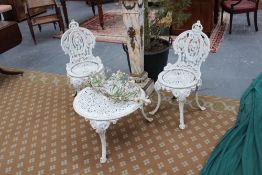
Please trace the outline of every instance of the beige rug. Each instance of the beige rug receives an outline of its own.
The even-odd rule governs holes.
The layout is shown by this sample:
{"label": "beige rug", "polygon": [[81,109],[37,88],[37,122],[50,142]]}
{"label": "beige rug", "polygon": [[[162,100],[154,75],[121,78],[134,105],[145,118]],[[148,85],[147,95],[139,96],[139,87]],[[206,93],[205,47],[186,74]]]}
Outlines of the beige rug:
{"label": "beige rug", "polygon": [[[185,121],[188,127],[182,131],[178,127],[178,107],[176,101],[172,100],[165,93],[159,112],[155,115],[152,123],[146,122],[139,111],[121,120],[116,125],[111,125],[107,132],[108,150],[108,162],[100,165],[101,146],[99,137],[85,120],[74,112],[72,107],[73,91],[67,84],[65,76],[38,72],[25,71],[24,77],[0,75],[0,175],[7,175],[76,175],[91,174],[106,175],[110,174],[119,175],[144,175],[148,174],[161,175],[189,175],[198,174],[208,156],[221,137],[233,124],[236,118],[239,102],[235,100],[204,96],[200,97],[202,103],[207,107],[207,111],[199,111],[193,101],[189,99],[185,107]],[[146,109],[152,109],[155,102]]]}

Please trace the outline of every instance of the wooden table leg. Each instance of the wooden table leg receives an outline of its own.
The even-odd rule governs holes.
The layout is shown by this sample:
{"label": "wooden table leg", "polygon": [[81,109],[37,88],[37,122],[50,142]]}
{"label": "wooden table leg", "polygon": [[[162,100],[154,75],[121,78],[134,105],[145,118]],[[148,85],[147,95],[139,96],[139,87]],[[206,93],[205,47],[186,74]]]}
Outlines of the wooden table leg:
{"label": "wooden table leg", "polygon": [[[100,26],[104,29],[103,11],[102,6],[102,0],[98,0],[97,4],[98,8],[99,18]],[[65,20],[67,27],[69,26],[69,22],[67,9],[66,4],[66,0],[61,0],[61,3],[64,15]],[[91,3],[93,12],[95,15],[94,2],[93,0],[92,0]]]}
{"label": "wooden table leg", "polygon": [[97,4],[98,8],[99,18],[100,25],[104,30],[104,24],[103,15],[102,4],[102,0],[98,0]]}
{"label": "wooden table leg", "polygon": [[1,74],[10,75],[23,75],[23,72],[21,71],[12,71],[1,68],[0,67],[0,72]]}
{"label": "wooden table leg", "polygon": [[67,11],[66,0],[60,0],[61,2],[63,12],[65,20],[67,27],[69,26],[68,12]]}
{"label": "wooden table leg", "polygon": [[86,4],[87,4],[92,7],[92,11],[94,16],[95,16],[95,10],[96,0],[86,0]]}
{"label": "wooden table leg", "polygon": [[218,22],[219,12],[220,0],[215,0],[214,7],[214,23],[217,24]]}

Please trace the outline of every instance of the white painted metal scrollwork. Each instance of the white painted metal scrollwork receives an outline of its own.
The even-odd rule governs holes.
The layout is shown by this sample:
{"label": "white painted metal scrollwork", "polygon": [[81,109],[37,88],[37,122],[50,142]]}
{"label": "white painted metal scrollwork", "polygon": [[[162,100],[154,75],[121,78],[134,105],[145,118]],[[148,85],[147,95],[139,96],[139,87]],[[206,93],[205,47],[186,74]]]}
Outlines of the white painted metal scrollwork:
{"label": "white painted metal scrollwork", "polygon": [[189,30],[184,32],[177,37],[173,43],[174,52],[178,55],[178,59],[176,63],[172,66],[168,68],[170,69],[174,68],[177,69],[177,67],[194,70],[195,71],[197,71],[197,73],[200,73],[200,69],[202,62],[204,62],[208,55],[210,51],[210,42],[208,37],[202,31],[203,28],[199,20],[192,26],[192,30]]}
{"label": "white painted metal scrollwork", "polygon": [[73,105],[74,110],[80,115],[84,117],[86,120],[90,120],[91,127],[99,134],[101,140],[102,148],[102,155],[100,159],[101,164],[106,162],[106,131],[112,122],[114,125],[118,120],[132,113],[138,109],[140,109],[142,113],[144,118],[150,122],[154,119],[149,117],[144,113],[143,106],[151,102],[144,92],[140,87],[140,94],[139,101],[117,101],[109,97],[105,96],[97,91],[89,87],[84,88],[86,89],[81,90],[74,100]]}
{"label": "white painted metal scrollwork", "polygon": [[102,63],[100,58],[97,56],[95,57],[92,52],[95,46],[95,37],[92,33],[92,32],[85,28],[81,27],[79,27],[79,24],[75,21],[73,19],[69,25],[69,29],[62,35],[61,42],[61,46],[64,52],[69,55],[70,59],[69,63],[67,63],[66,68],[68,77],[69,77],[71,83],[77,91],[79,91],[81,87],[82,82],[87,79],[91,72],[97,72],[103,74],[104,70],[104,67]]}
{"label": "white painted metal scrollwork", "polygon": [[80,95],[75,98],[73,105],[75,110],[82,116],[88,116],[88,119],[93,120],[99,121],[110,120],[108,121],[116,120],[120,118],[129,114],[138,109],[145,104],[150,102],[150,101],[147,96],[146,98],[145,92],[141,89],[140,99],[142,99],[142,100],[138,102],[132,101],[117,101],[100,93],[93,89],[88,87],[79,92]]}
{"label": "white painted metal scrollwork", "polygon": [[66,31],[62,36],[61,41],[61,45],[64,52],[69,55],[71,64],[74,63],[83,61],[90,58],[94,57],[92,51],[95,45],[95,37],[92,33],[92,32],[85,28],[81,27],[79,27],[79,24],[75,21],[73,19],[69,25],[69,30]]}
{"label": "white painted metal scrollwork", "polygon": [[95,129],[98,134],[99,134],[101,142],[102,148],[102,155],[100,159],[101,164],[102,163],[105,163],[107,159],[106,158],[106,131],[112,122],[114,125],[116,122],[116,120],[112,121],[102,121],[90,120],[90,125],[91,125],[93,129]]}
{"label": "white painted metal scrollwork", "polygon": [[201,110],[205,110],[205,108],[201,106],[198,100],[198,96],[197,89],[202,85],[201,77],[201,73],[200,69],[201,65],[206,59],[209,53],[210,49],[210,43],[208,38],[202,31],[203,28],[199,21],[192,26],[192,30],[185,31],[176,38],[173,44],[174,53],[178,55],[178,61],[174,64],[168,64],[164,69],[158,76],[158,80],[155,84],[155,89],[158,94],[158,103],[156,107],[150,114],[154,114],[158,109],[160,105],[161,99],[160,93],[158,91],[162,89],[172,93],[176,98],[179,103],[180,117],[180,123],[179,128],[184,129],[185,127],[184,121],[184,117],[183,110],[185,101],[186,103],[186,98],[190,95],[191,91],[196,91],[195,96],[196,102],[198,106]]}

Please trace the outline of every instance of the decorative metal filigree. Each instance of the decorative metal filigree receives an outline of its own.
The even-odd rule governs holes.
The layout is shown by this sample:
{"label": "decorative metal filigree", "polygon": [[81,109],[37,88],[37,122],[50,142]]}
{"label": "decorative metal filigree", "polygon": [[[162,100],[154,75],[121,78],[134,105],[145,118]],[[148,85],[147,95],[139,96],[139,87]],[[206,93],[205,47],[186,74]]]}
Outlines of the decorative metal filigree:
{"label": "decorative metal filigree", "polygon": [[74,63],[79,62],[86,60],[87,57],[94,57],[92,51],[94,49],[95,45],[95,37],[92,32],[85,28],[81,27],[79,27],[79,24],[75,21],[73,19],[69,25],[69,30],[66,31],[62,36],[61,41],[61,45],[64,52],[69,55],[70,59],[70,63]]}
{"label": "decorative metal filigree", "polygon": [[83,116],[86,120],[90,120],[90,123],[93,129],[99,134],[102,146],[102,155],[100,159],[101,164],[106,162],[106,131],[112,122],[114,125],[120,118],[127,116],[132,113],[138,109],[140,109],[145,119],[151,122],[153,119],[146,116],[143,108],[145,104],[149,103],[150,101],[143,90],[140,87],[139,98],[144,100],[133,102],[135,101],[117,101],[102,94],[92,88],[88,87],[79,92],[79,93],[74,100],[73,105],[74,109],[79,115]]}
{"label": "decorative metal filigree", "polygon": [[160,95],[159,90],[165,90],[171,92],[177,99],[179,103],[180,117],[180,123],[179,128],[184,129],[185,127],[183,110],[186,99],[190,94],[192,90],[196,92],[195,96],[197,105],[202,110],[206,109],[200,105],[198,101],[198,97],[197,90],[202,85],[200,68],[202,63],[204,62],[208,55],[210,50],[210,43],[208,38],[202,31],[203,28],[199,21],[192,26],[192,30],[185,31],[176,38],[173,44],[174,51],[178,56],[178,61],[174,64],[168,64],[164,69],[158,76],[158,80],[155,84],[155,89],[158,95],[158,103],[156,107],[150,114],[154,114],[158,109],[160,105],[161,99]]}
{"label": "decorative metal filigree", "polygon": [[198,73],[200,73],[200,67],[207,57],[210,51],[210,42],[208,38],[202,31],[203,28],[199,21],[192,26],[192,30],[189,30],[184,32],[177,37],[173,43],[174,52],[178,55],[178,59],[176,63],[172,66],[169,67],[169,69],[180,67],[182,68],[191,69],[197,72]]}
{"label": "decorative metal filigree", "polygon": [[61,46],[64,52],[69,55],[70,59],[70,61],[66,66],[67,74],[70,80],[70,82],[77,91],[81,90],[81,85],[83,81],[87,80],[89,75],[93,72],[97,72],[103,74],[104,70],[104,67],[99,57],[95,57],[92,52],[95,46],[95,37],[92,33],[92,32],[85,28],[81,27],[79,27],[79,24],[75,21],[73,19],[69,25],[69,29],[62,35],[61,42]]}

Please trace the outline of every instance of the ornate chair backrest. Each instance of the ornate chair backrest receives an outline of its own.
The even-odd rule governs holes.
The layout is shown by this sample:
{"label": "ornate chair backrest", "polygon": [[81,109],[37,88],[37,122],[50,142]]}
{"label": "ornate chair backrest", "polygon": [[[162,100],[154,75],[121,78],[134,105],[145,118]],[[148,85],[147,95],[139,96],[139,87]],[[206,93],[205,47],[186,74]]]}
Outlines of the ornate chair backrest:
{"label": "ornate chair backrest", "polygon": [[76,63],[87,60],[91,60],[98,59],[98,57],[94,57],[92,51],[95,45],[95,37],[92,32],[85,28],[81,27],[79,27],[79,25],[76,21],[72,20],[69,25],[69,29],[62,35],[61,42],[61,46],[64,52],[69,55],[70,59],[70,63]]}
{"label": "ornate chair backrest", "polygon": [[193,24],[192,29],[193,30],[188,30],[180,34],[175,40],[173,44],[174,52],[178,55],[178,59],[174,66],[175,67],[183,68],[188,69],[192,69],[195,71],[200,72],[200,68],[203,61],[204,62],[208,55],[210,50],[210,43],[209,39],[206,34],[205,35],[202,31],[203,27],[198,20],[197,23]]}

